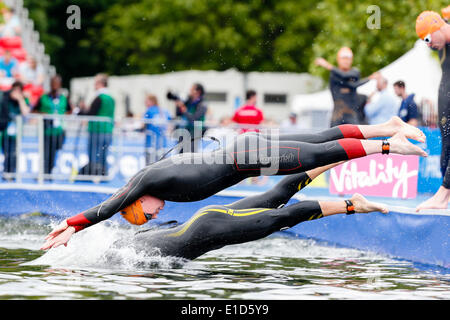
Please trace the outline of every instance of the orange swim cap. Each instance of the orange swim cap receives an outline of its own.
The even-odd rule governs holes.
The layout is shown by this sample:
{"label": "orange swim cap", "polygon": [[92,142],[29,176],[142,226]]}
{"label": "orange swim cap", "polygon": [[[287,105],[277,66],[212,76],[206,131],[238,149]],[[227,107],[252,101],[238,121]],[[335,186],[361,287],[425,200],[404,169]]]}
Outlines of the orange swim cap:
{"label": "orange swim cap", "polygon": [[443,18],[447,20],[449,20],[450,18],[450,5],[445,8],[441,9],[442,15]]}
{"label": "orange swim cap", "polygon": [[142,225],[148,221],[148,219],[146,215],[143,210],[142,203],[140,199],[139,199],[127,207],[122,210],[121,213],[122,217],[132,224],[138,225]]}
{"label": "orange swim cap", "polygon": [[432,33],[438,30],[444,25],[445,25],[445,21],[441,17],[439,14],[433,11],[424,11],[417,17],[416,22],[416,32],[420,39],[424,39],[427,35]]}

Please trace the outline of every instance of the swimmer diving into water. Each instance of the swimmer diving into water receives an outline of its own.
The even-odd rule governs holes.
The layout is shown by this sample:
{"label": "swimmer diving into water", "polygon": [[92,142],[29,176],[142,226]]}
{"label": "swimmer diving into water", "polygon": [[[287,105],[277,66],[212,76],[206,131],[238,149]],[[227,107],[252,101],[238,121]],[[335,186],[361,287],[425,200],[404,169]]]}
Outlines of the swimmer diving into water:
{"label": "swimmer diving into water", "polygon": [[[149,165],[141,170],[124,186],[103,203],[65,220],[46,237],[46,242],[40,249],[45,250],[67,243],[74,233],[108,218],[120,211],[126,220],[135,224],[142,224],[153,218],[162,210],[166,201],[188,202],[202,200],[247,178],[265,174],[264,169],[277,161],[277,170],[274,175],[293,175],[307,172],[316,168],[376,153],[393,153],[411,155],[427,156],[426,152],[409,142],[407,137],[424,143],[425,137],[422,131],[405,123],[399,117],[393,117],[388,122],[377,125],[340,125],[316,134],[289,134],[277,136],[277,141],[260,133],[251,133],[239,135],[230,146],[207,153],[190,153],[178,154]],[[374,137],[392,137],[387,140],[363,140]],[[209,162],[211,157],[222,161]],[[264,148],[264,157],[259,156]],[[284,207],[282,212],[291,211]],[[186,160],[192,163],[182,163]]]}
{"label": "swimmer diving into water", "polygon": [[272,189],[259,195],[247,197],[228,205],[213,205],[205,207],[199,210],[185,223],[171,228],[155,230],[148,230],[136,233],[131,241],[138,252],[154,252],[162,256],[173,256],[192,260],[212,250],[218,249],[228,245],[248,242],[261,239],[275,232],[290,228],[301,222],[309,221],[336,214],[367,213],[377,211],[388,214],[388,210],[384,205],[367,201],[362,195],[356,194],[347,200],[335,201],[303,201],[284,207],[291,197],[306,186],[321,173],[338,164],[335,164],[288,176],[283,179]]}
{"label": "swimmer diving into water", "polygon": [[138,253],[150,253],[165,256],[179,257],[192,260],[212,250],[218,249],[227,245],[242,243],[261,239],[275,232],[292,227],[299,223],[337,214],[367,213],[377,211],[384,213],[389,213],[385,205],[367,201],[363,196],[356,194],[347,200],[333,201],[303,201],[284,207],[293,195],[308,185],[312,180],[323,172],[341,163],[338,163],[310,170],[305,173],[290,175],[281,180],[275,187],[261,194],[244,198],[227,205],[211,205],[200,209],[185,223],[171,228],[151,229],[138,232],[128,241],[116,241],[115,246],[126,246],[131,242]]}

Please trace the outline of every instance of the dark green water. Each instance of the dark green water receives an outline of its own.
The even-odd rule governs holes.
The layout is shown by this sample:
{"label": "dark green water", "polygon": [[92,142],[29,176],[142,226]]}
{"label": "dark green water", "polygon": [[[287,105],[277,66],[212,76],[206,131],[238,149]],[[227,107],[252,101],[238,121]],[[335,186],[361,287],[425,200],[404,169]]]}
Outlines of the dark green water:
{"label": "dark green water", "polygon": [[[450,275],[447,270],[419,267],[411,263],[356,250],[328,247],[307,239],[295,239],[276,236],[246,244],[230,246],[209,253],[194,261],[139,255],[131,248],[114,249],[111,244],[118,239],[122,239],[134,231],[108,223],[101,223],[75,235],[66,247],[60,247],[45,253],[38,250],[50,228],[45,222],[35,219],[0,219],[0,299],[222,299],[448,299],[450,295]],[[114,263],[107,259],[105,253],[115,255]]]}

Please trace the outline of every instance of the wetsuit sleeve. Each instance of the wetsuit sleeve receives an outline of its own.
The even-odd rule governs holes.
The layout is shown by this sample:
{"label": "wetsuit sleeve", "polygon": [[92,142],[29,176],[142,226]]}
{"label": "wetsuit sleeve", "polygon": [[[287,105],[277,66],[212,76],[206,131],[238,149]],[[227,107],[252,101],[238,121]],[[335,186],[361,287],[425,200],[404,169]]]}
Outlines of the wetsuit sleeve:
{"label": "wetsuit sleeve", "polygon": [[277,208],[281,205],[285,204],[290,200],[292,196],[305,187],[313,180],[304,172],[292,175],[291,175],[284,178],[271,189],[261,194],[244,198],[226,206],[234,209],[263,208]]}
{"label": "wetsuit sleeve", "polygon": [[121,188],[105,201],[98,205],[74,216],[67,219],[68,226],[74,226],[77,232],[78,231],[102,221],[108,219],[118,212],[119,212],[134,202],[147,193],[148,184],[145,182],[152,181],[148,179],[149,175],[148,166],[138,172],[135,176],[133,176],[127,184]]}
{"label": "wetsuit sleeve", "polygon": [[354,89],[368,82],[370,79],[366,78],[360,79],[360,72],[355,69],[353,69],[349,71],[343,71],[335,67],[331,70],[332,73],[343,81],[345,81],[345,85]]}
{"label": "wetsuit sleeve", "polygon": [[336,67],[333,67],[331,71],[331,72],[342,80],[347,80],[347,81],[353,78],[354,79],[359,79],[360,76],[359,71],[355,70],[357,69],[352,69],[348,71],[343,71]]}

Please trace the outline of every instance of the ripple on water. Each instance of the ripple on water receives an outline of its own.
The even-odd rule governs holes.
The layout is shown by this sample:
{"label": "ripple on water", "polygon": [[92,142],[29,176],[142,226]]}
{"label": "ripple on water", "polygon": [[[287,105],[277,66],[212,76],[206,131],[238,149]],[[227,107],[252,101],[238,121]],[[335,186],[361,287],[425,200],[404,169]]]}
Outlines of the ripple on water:
{"label": "ripple on water", "polygon": [[[67,247],[60,247],[44,253],[38,250],[46,233],[51,230],[48,221],[33,222],[10,219],[6,221],[0,219],[0,289],[0,298],[51,299],[178,299],[182,298],[203,299],[215,298],[222,299],[449,299],[449,273],[418,269],[409,262],[392,259],[372,253],[346,248],[336,248],[319,244],[313,240],[288,238],[276,236],[244,244],[229,246],[208,253],[193,261],[169,257],[162,257],[154,253],[141,254],[136,251],[131,243],[126,242],[138,228],[119,226],[113,222],[103,222],[74,235]],[[125,245],[118,246],[117,241]]]}

